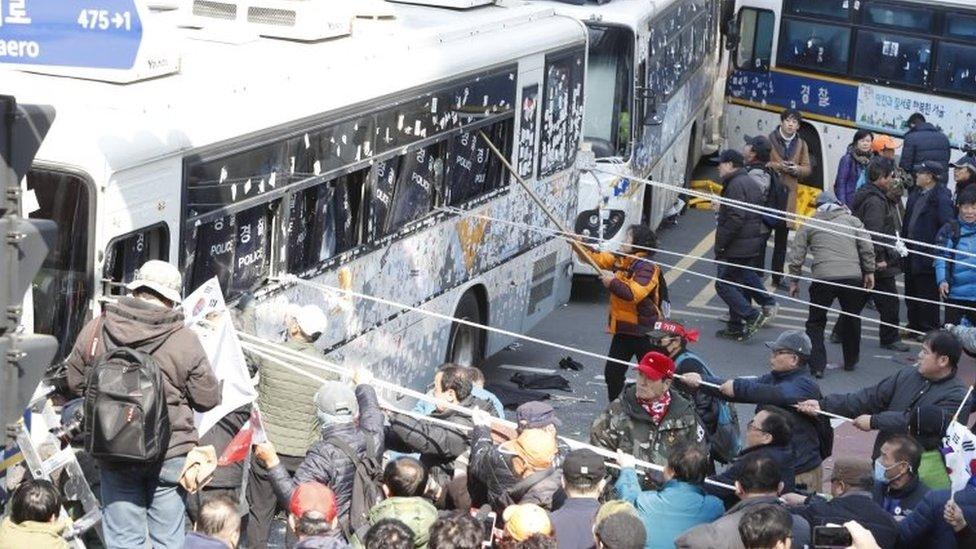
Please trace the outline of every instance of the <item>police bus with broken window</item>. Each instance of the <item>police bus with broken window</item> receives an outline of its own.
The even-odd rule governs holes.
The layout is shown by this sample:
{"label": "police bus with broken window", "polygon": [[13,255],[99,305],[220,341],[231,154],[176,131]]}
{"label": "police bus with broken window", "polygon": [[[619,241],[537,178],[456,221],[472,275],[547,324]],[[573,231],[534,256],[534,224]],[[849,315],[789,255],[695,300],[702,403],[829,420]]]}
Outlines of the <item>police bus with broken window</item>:
{"label": "police bus with broken window", "polygon": [[[35,330],[58,336],[64,357],[82,326],[150,258],[176,264],[183,273],[184,295],[216,276],[229,304],[247,294],[255,295],[256,333],[277,342],[285,314],[292,305],[316,305],[331,318],[315,345],[336,360],[368,364],[381,378],[419,384],[443,361],[474,365],[511,341],[463,324],[434,320],[366,300],[332,296],[304,282],[351,290],[514,331],[525,331],[569,297],[571,254],[559,241],[458,215],[458,208],[523,222],[540,215],[504,165],[508,162],[567,224],[575,214],[576,180],[572,169],[581,133],[586,52],[584,29],[574,20],[538,6],[484,6],[463,10],[413,5],[358,3],[330,6],[327,19],[312,5],[294,7],[295,26],[278,19],[244,18],[233,24],[209,2],[198,2],[189,28],[182,13],[153,12],[143,21],[182,53],[163,67],[140,63],[130,71],[85,73],[82,78],[13,71],[4,75],[4,91],[24,103],[52,104],[58,115],[25,181],[25,214],[58,222],[58,236],[33,291]],[[356,18],[357,10],[380,9],[382,17]]]}
{"label": "police bus with broken window", "polygon": [[[568,2],[548,0],[533,0],[534,4],[550,6],[558,13],[576,18],[586,25],[589,38],[585,95],[586,107],[582,133],[583,146],[591,151],[597,163],[580,177],[580,198],[573,231],[618,243],[626,239],[626,227],[642,223],[654,229],[681,210],[676,191],[643,184],[630,177],[651,179],[679,186],[687,185],[705,146],[718,132],[719,109],[713,109],[711,98],[720,73],[718,40],[719,0],[614,0],[606,2]],[[598,274],[586,261],[576,259],[576,273]]]}

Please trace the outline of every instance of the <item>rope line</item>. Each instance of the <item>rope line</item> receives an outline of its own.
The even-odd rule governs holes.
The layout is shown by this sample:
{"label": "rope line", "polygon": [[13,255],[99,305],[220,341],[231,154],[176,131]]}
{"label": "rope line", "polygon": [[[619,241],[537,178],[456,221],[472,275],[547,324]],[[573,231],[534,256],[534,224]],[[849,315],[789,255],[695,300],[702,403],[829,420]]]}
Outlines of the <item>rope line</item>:
{"label": "rope line", "polygon": [[[829,226],[835,226],[851,230],[850,226],[838,223],[806,216],[792,212],[788,212],[769,207],[754,204],[663,182],[623,175],[613,171],[595,167],[594,171],[627,179],[646,186],[658,187],[688,195],[711,200],[727,206],[765,215],[780,220],[801,222],[812,226],[816,226],[824,231],[872,243],[872,244],[898,250],[897,245],[881,240],[877,240],[830,229]],[[885,239],[895,241],[899,240],[904,243],[950,253],[956,256],[963,256],[976,258],[976,253],[959,250],[911,239],[902,238],[898,235],[890,235],[862,228],[865,233]],[[971,263],[952,258],[932,254],[916,250],[908,250],[908,253],[930,258],[943,260],[947,262],[957,263],[972,267]]]}
{"label": "rope line", "polygon": [[[478,218],[502,224],[524,228],[556,236],[568,241],[575,240],[587,240],[598,243],[612,243],[611,240],[569,232],[513,221],[496,218],[455,207],[439,207],[438,210],[462,216]],[[828,280],[822,280],[801,275],[794,275],[760,267],[750,268],[758,272],[775,275],[781,275],[803,281],[814,282],[886,296],[891,296],[907,300],[965,310],[971,310],[969,306],[898,294],[860,287],[854,287],[841,283]],[[741,267],[741,265],[702,256],[698,256],[670,251],[659,248],[629,244],[632,248],[651,252],[680,257],[694,257],[698,260],[725,266]],[[614,254],[622,257],[639,258],[639,256],[614,251]]]}
{"label": "rope line", "polygon": [[[286,359],[302,365],[351,377],[351,370],[322,358],[312,356],[237,330],[237,334],[242,340],[241,345],[250,352],[271,358],[282,365]],[[373,384],[403,395],[447,408],[470,417],[476,415],[474,410],[374,377]],[[608,459],[617,460],[617,454],[604,448],[584,443],[558,434],[559,439],[564,441],[572,448],[588,448]],[[637,466],[663,472],[663,466],[635,458]],[[512,429],[517,429],[516,423],[500,418],[491,417],[491,421]],[[734,486],[712,480],[706,479],[707,483],[734,491]],[[292,368],[298,368],[292,364],[287,365]],[[403,413],[398,408],[397,413]]]}

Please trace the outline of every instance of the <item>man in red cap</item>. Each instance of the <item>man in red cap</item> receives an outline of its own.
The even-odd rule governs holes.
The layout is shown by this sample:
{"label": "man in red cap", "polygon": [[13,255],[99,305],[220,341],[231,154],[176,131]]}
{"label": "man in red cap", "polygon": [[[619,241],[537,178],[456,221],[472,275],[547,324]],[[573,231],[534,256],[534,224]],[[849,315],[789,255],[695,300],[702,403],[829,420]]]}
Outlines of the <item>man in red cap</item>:
{"label": "man in red cap", "polygon": [[[709,392],[699,391],[676,378],[673,387],[681,396],[692,402],[700,420],[708,436],[711,458],[723,463],[730,463],[737,455],[740,449],[740,435],[735,408]],[[674,362],[677,376],[693,373],[703,376],[714,376],[702,358],[688,349],[688,343],[698,342],[699,330],[689,330],[677,322],[661,320],[655,323],[653,328],[647,335],[653,349],[669,356]]]}
{"label": "man in red cap", "polygon": [[689,442],[699,445],[707,451],[705,432],[691,403],[671,388],[675,367],[674,361],[662,352],[652,351],[643,356],[638,367],[637,383],[627,385],[619,398],[613,401],[603,413],[596,419],[591,428],[591,443],[614,451],[618,449],[637,458],[665,466],[672,449],[682,442]]}
{"label": "man in red cap", "polygon": [[298,485],[292,493],[288,506],[289,512],[288,522],[289,526],[299,541],[294,547],[309,547],[338,549],[346,547],[341,532],[338,528],[338,509],[335,495],[331,489],[323,484],[316,482],[308,482]]}

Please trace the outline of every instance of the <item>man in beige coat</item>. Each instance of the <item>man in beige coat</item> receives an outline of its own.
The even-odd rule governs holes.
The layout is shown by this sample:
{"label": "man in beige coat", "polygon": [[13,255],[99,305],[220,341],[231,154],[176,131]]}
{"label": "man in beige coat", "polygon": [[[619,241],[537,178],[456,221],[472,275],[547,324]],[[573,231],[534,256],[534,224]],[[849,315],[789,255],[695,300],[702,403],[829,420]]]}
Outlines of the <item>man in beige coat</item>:
{"label": "man in beige coat", "polygon": [[[787,109],[781,113],[781,124],[768,136],[772,146],[771,159],[767,166],[776,172],[780,181],[789,191],[786,213],[796,213],[798,182],[809,177],[812,171],[808,145],[798,134],[802,121],[802,115],[796,109]],[[777,273],[772,276],[774,284],[782,285],[789,230],[796,228],[796,224],[788,221],[785,226],[776,227],[774,231],[774,247],[770,269]]]}

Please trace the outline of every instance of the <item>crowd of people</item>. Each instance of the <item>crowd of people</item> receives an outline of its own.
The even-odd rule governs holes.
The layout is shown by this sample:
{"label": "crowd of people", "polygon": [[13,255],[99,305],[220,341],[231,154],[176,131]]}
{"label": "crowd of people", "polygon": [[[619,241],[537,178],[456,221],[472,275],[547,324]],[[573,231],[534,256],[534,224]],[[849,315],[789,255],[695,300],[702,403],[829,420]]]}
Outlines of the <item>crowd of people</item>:
{"label": "crowd of people", "polygon": [[[85,399],[85,449],[94,459],[105,547],[215,548],[264,547],[397,549],[552,548],[780,548],[821,546],[818,536],[838,535],[854,548],[976,547],[976,484],[952,487],[940,443],[953,418],[968,419],[972,403],[957,371],[963,348],[975,352],[976,261],[952,251],[976,252],[976,163],[967,156],[955,163],[956,195],[946,187],[948,141],[920,116],[914,117],[898,167],[892,158],[898,146],[891,138],[859,131],[841,163],[834,188],[816,197],[814,222],[799,224],[769,211],[793,211],[798,181],[811,174],[809,150],[798,132],[802,116],[789,109],[771,135],[748,137],[743,151],[725,150],[718,155],[723,201],[716,205],[717,294],[729,305],[727,325],[717,336],[744,342],[777,314],[777,301],[763,281],[767,243],[773,237],[772,281],[798,297],[802,271],[811,255],[810,311],[805,331],[788,330],[769,343],[769,371],[757,377],[725,379],[709,367],[707,353],[691,348],[699,335],[667,317],[667,287],[660,268],[652,260],[655,234],[643,225],[630,226],[621,249],[605,253],[574,240],[574,250],[602,269],[598,276],[610,295],[607,407],[591,422],[588,445],[560,437],[561,420],[545,400],[518,405],[512,430],[499,399],[485,388],[480,369],[448,363],[436,368],[428,395],[412,410],[400,410],[379,399],[367,367],[309,376],[306,361],[321,356],[315,345],[330,319],[316,306],[291,307],[282,321],[284,359],[248,353],[247,363],[256,375],[257,401],[229,412],[201,437],[193,417],[221,404],[222,387],[197,336],[183,321],[181,272],[163,261],[146,262],[121,298],[83,328],[68,359],[64,397]],[[850,394],[823,394],[818,382],[826,370],[826,309],[836,300],[846,314],[834,325],[847,371],[856,367],[860,353],[860,312],[870,300],[881,317],[880,345],[903,352],[896,278],[903,273],[907,295],[932,302],[908,301],[908,329],[922,344],[915,364]],[[13,491],[0,531],[0,547],[65,547],[69,521],[59,488],[47,480],[26,478]],[[836,457],[831,417],[849,418],[855,429],[876,435],[870,455]],[[213,464],[247,429],[263,433],[242,459]],[[253,306],[244,298],[232,314],[235,327],[254,334]],[[755,405],[742,434],[734,403]],[[122,382],[130,372],[146,372],[135,389]],[[636,358],[636,383],[626,384],[627,364]],[[284,539],[276,539],[275,521],[286,524]],[[949,304],[943,324],[939,300]],[[942,246],[933,253],[918,242]],[[827,476],[824,461],[835,458]]]}

